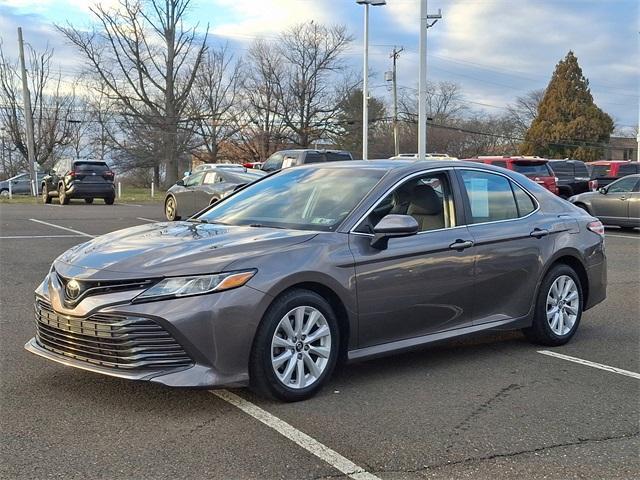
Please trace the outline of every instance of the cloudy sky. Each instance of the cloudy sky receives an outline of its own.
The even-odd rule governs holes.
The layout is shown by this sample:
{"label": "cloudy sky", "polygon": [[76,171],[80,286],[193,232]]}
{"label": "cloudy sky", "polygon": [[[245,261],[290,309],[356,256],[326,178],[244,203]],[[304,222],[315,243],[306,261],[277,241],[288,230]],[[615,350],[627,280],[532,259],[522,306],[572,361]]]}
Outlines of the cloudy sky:
{"label": "cloudy sky", "polygon": [[[637,126],[640,85],[640,2],[636,0],[429,0],[429,11],[442,10],[443,19],[429,31],[428,68],[429,79],[452,81],[460,84],[471,108],[497,114],[517,96],[546,85],[557,61],[571,49],[576,53],[585,75],[589,78],[596,103],[611,115],[620,128]],[[346,24],[355,39],[346,56],[355,71],[361,71],[363,8],[355,4],[355,0],[194,0],[189,16],[192,22],[209,23],[213,42],[225,43],[240,56],[257,36],[273,40],[278,32],[297,22],[311,20],[328,24]],[[0,0],[0,34],[6,54],[15,56],[17,39],[16,26],[22,26],[26,40],[36,48],[43,48],[47,43],[55,48],[57,61],[64,75],[72,76],[81,69],[81,59],[54,30],[54,23],[70,22],[76,25],[88,25],[93,21],[89,8],[94,0]],[[370,82],[375,88],[374,94],[382,97],[390,95],[383,81],[383,73],[390,68],[389,54],[394,45],[405,47],[399,62],[398,80],[402,88],[417,88],[419,0],[387,0],[388,6],[372,8],[370,30],[370,64],[374,77]],[[103,7],[118,0],[101,0]]]}

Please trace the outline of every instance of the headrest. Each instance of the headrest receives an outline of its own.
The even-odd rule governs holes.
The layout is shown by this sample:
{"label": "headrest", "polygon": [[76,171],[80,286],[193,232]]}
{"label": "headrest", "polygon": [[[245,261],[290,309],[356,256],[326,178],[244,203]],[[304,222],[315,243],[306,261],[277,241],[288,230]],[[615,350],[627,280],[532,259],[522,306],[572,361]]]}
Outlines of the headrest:
{"label": "headrest", "polygon": [[431,186],[423,184],[419,184],[414,187],[411,203],[408,214],[427,215],[436,215],[441,213],[442,209],[442,200]]}

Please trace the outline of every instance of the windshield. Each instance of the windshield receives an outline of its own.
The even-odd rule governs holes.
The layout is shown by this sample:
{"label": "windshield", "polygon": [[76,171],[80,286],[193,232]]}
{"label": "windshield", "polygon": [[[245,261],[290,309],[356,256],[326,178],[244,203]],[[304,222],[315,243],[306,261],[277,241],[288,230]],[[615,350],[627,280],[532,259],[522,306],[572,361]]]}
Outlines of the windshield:
{"label": "windshield", "polygon": [[261,173],[245,172],[233,172],[233,173],[225,171],[220,173],[223,180],[224,181],[236,183],[247,183],[252,182],[264,176],[265,175]]}
{"label": "windshield", "polygon": [[355,173],[352,169],[334,168],[297,168],[283,171],[249,186],[230,197],[220,202],[197,218],[201,220],[232,225],[248,225],[322,231],[334,231],[346,217],[373,187],[384,174],[385,170],[369,169],[362,169]]}
{"label": "windshield", "polygon": [[522,162],[523,163],[513,162],[513,170],[520,173],[525,175],[546,176],[551,176],[549,169],[546,163]]}

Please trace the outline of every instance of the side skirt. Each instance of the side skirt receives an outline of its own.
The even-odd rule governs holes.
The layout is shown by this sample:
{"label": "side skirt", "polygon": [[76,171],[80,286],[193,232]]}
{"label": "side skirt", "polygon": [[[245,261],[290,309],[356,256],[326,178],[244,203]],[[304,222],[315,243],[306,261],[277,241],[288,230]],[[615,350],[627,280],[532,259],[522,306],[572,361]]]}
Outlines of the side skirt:
{"label": "side skirt", "polygon": [[488,330],[515,330],[527,327],[531,325],[531,318],[527,316],[522,318],[503,320],[451,330],[387,343],[359,349],[355,349],[348,352],[348,360],[352,361],[377,357],[412,349],[433,343]]}

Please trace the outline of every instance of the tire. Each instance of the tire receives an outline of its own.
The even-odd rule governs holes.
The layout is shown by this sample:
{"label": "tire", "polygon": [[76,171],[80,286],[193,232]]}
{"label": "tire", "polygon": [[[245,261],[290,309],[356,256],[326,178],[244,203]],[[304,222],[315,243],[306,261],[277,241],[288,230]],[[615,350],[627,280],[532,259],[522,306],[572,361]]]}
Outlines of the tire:
{"label": "tire", "polygon": [[41,193],[44,205],[45,204],[51,204],[52,200],[49,194],[47,183],[42,186],[42,193]]}
{"label": "tire", "polygon": [[211,205],[209,206],[213,205],[220,201],[219,200],[218,198],[212,198],[209,205]]}
{"label": "tire", "polygon": [[2,189],[4,190],[0,190],[0,197],[4,198],[8,198],[9,197],[9,193],[8,189]]}
{"label": "tire", "polygon": [[62,205],[68,205],[70,201],[70,199],[66,194],[65,189],[63,185],[62,184],[59,188],[58,192],[59,192],[58,196],[59,204]]}
{"label": "tire", "polygon": [[106,205],[114,205],[112,204],[116,201],[116,197],[108,197],[104,199],[105,206]]}
{"label": "tire", "polygon": [[[583,310],[583,290],[578,276],[572,268],[564,264],[556,264],[546,275],[540,287],[536,301],[533,324],[522,332],[533,343],[549,346],[558,346],[566,344],[573,336],[577,330],[580,322]],[[554,314],[550,312],[557,309],[558,300],[562,310]],[[566,295],[562,290],[566,288]]]}
{"label": "tire", "polygon": [[[250,385],[253,390],[262,395],[288,402],[305,400],[316,394],[331,375],[335,366],[340,346],[338,322],[330,304],[321,296],[309,290],[297,289],[283,294],[274,301],[265,314],[258,328],[253,344],[249,363]],[[290,335],[285,332],[284,323],[288,322]],[[273,341],[277,341],[281,344],[274,346]],[[311,328],[305,336],[305,328]],[[302,321],[298,326],[296,318]],[[312,337],[317,337],[307,344]],[[313,322],[310,327],[308,322]]]}
{"label": "tire", "polygon": [[168,196],[165,201],[165,214],[166,218],[170,221],[175,221],[180,220],[181,216],[177,215],[177,202],[174,196]]}
{"label": "tire", "polygon": [[94,200],[93,198],[85,198],[84,200],[86,204],[92,204]]}

